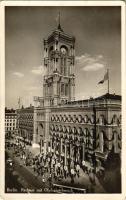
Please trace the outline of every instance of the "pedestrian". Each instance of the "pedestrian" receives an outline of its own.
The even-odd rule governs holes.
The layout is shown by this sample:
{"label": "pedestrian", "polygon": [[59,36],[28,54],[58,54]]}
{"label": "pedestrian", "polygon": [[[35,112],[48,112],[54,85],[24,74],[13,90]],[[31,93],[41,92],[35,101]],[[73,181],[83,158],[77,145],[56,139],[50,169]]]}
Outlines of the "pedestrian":
{"label": "pedestrian", "polygon": [[83,159],[82,164],[82,168],[85,173],[85,161]]}
{"label": "pedestrian", "polygon": [[60,175],[60,168],[61,166],[59,162],[57,164],[57,174]]}
{"label": "pedestrian", "polygon": [[93,171],[94,170],[90,170],[89,178],[92,184],[95,185],[95,175]]}
{"label": "pedestrian", "polygon": [[71,181],[72,185],[74,182],[74,178],[75,172],[73,168],[71,170]]}
{"label": "pedestrian", "polygon": [[55,171],[54,172],[54,176],[55,182],[57,179],[57,175]]}
{"label": "pedestrian", "polygon": [[80,167],[78,163],[76,166],[77,175],[79,179],[79,173]]}
{"label": "pedestrian", "polygon": [[65,180],[67,178],[68,168],[67,166],[64,166],[64,174]]}
{"label": "pedestrian", "polygon": [[32,168],[35,172],[35,162],[33,157],[32,162]]}
{"label": "pedestrian", "polygon": [[42,185],[44,191],[45,185],[45,176],[43,174],[42,181]]}
{"label": "pedestrian", "polygon": [[51,172],[48,179],[49,183],[50,190],[52,187],[52,177]]}

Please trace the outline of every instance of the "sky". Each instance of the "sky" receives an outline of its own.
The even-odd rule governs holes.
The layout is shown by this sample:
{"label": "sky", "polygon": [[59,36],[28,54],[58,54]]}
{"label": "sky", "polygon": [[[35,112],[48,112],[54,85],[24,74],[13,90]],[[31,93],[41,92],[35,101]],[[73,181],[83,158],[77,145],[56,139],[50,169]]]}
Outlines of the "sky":
{"label": "sky", "polygon": [[92,97],[96,97],[107,93],[107,81],[103,84],[98,84],[98,82],[102,80],[108,67],[109,71],[110,93],[121,94],[121,21],[120,19],[121,11],[120,7],[114,6],[102,6],[62,7],[22,7],[24,6],[16,7],[8,6],[5,10],[5,91],[6,107],[11,108],[18,108],[18,98],[21,97],[21,102],[24,106],[29,106],[33,100],[33,96],[43,96],[43,77],[45,74],[45,70],[43,64],[43,39],[50,35],[57,26],[57,18],[59,11],[61,16],[61,26],[65,33],[75,36],[76,40],[75,45],[76,58],[75,65],[75,71],[76,83],[75,96],[76,100],[86,99]]}

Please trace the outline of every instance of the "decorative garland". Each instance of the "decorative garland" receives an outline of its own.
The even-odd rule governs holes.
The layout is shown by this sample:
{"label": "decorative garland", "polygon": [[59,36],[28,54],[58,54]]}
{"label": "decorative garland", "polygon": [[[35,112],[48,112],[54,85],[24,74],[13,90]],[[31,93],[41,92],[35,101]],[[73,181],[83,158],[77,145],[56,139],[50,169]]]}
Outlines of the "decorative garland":
{"label": "decorative garland", "polygon": [[[77,122],[82,123],[82,122],[87,123],[91,122],[89,123],[94,124],[94,120],[93,120],[86,115],[83,117],[81,116],[83,115],[79,115],[78,118],[75,114],[73,117],[73,119],[71,115],[68,116],[68,118],[65,114],[64,116],[64,118],[61,114],[60,117],[53,115],[52,114],[51,121],[58,121],[62,122],[60,121],[67,122],[65,121],[71,122],[71,121],[75,123]],[[114,115],[110,123],[106,121],[108,120],[103,116],[103,125],[112,125],[114,121]],[[119,126],[120,125],[120,121],[117,117],[116,122],[116,124]],[[99,124],[100,119],[99,118],[96,120],[96,124]]]}

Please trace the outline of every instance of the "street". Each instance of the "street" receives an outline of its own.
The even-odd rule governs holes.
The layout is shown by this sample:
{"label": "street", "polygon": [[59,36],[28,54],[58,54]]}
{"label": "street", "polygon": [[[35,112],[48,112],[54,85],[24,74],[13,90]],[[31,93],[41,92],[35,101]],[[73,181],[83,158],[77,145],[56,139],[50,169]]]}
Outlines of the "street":
{"label": "street", "polygon": [[[14,192],[12,191],[14,190],[10,191],[10,187],[12,183],[14,188],[17,188],[18,185],[20,185],[16,191],[16,192],[27,193],[54,193],[54,190],[50,188],[50,186],[47,177],[48,177],[48,173],[45,173],[45,177],[46,179],[44,184],[42,181],[42,177],[36,174],[33,170],[31,166],[26,166],[20,158],[14,154],[14,152],[12,148],[11,147],[8,151],[6,148],[6,153],[14,162],[14,167],[12,175],[10,176],[14,177],[8,180],[8,170],[5,171],[7,172],[6,179],[6,191],[9,192]],[[71,181],[70,177],[60,180],[52,180],[52,184],[57,184],[61,186],[63,185],[67,187],[73,187],[78,188],[78,194],[79,192],[79,188],[86,189],[87,192],[94,192],[94,190],[101,193],[105,193],[104,192],[103,188],[99,184],[98,180],[96,180],[96,185],[94,186],[90,183],[88,175],[82,172],[84,171],[80,170],[80,178],[76,177],[74,182],[71,186]],[[15,176],[17,177],[16,180],[16,182],[19,184],[13,184],[15,183]],[[64,192],[62,188],[62,193]],[[57,192],[56,189],[55,192]],[[8,191],[7,189],[8,187]]]}
{"label": "street", "polygon": [[[5,191],[8,192],[21,192],[25,193],[32,192],[46,192],[48,191],[48,187],[47,183],[43,188],[43,185],[41,179],[37,177],[26,167],[22,165],[20,165],[19,159],[16,157],[11,153],[8,153],[6,150],[6,154],[14,161],[14,168],[13,172],[10,172],[6,165],[6,175],[5,180],[6,178],[5,185]],[[10,189],[13,188],[12,190]]]}

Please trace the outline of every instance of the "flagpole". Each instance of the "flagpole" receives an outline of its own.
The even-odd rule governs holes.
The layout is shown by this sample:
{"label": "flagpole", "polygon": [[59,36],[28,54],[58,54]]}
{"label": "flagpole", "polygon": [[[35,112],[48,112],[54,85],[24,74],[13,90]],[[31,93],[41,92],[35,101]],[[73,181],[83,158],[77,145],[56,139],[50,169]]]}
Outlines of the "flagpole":
{"label": "flagpole", "polygon": [[107,69],[108,77],[108,95],[109,93],[109,69]]}

